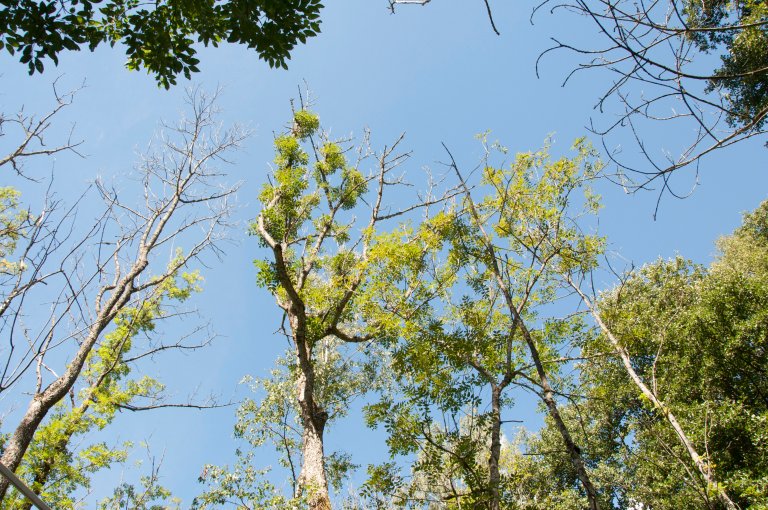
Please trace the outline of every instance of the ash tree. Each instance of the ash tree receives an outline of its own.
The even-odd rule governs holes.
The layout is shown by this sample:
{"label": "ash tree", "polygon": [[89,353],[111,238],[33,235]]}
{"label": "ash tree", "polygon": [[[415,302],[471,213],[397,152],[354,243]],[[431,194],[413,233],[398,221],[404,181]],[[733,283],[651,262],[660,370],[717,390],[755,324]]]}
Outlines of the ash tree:
{"label": "ash tree", "polygon": [[[109,425],[118,409],[138,410],[176,404],[164,402],[160,381],[130,375],[142,361],[159,352],[201,348],[211,340],[203,327],[176,341],[153,338],[153,330],[159,322],[188,313],[174,305],[196,291],[200,276],[189,267],[205,253],[216,252],[229,227],[230,199],[236,189],[220,183],[220,170],[216,168],[246,135],[239,127],[224,131],[217,124],[214,98],[194,91],[189,98],[190,116],[175,126],[167,126],[159,147],[147,153],[137,168],[139,199],[135,201],[99,180],[83,194],[78,203],[67,206],[49,190],[39,213],[17,210],[18,198],[11,197],[4,202],[7,229],[3,238],[3,268],[0,274],[0,329],[6,341],[0,364],[0,393],[29,400],[16,415],[3,421],[3,447],[0,462],[24,478],[35,490],[67,506],[75,486],[88,486],[88,473],[120,459],[125,454],[98,444],[78,451],[78,437]],[[9,481],[0,479],[0,499],[4,507],[28,507],[8,491]]]}
{"label": "ash tree", "polygon": [[[392,338],[394,320],[383,308],[399,306],[386,300],[396,273],[388,274],[385,269],[395,264],[400,253],[411,249],[410,245],[397,245],[381,232],[381,224],[446,199],[428,194],[398,208],[385,201],[406,188],[402,177],[393,172],[408,158],[408,153],[397,153],[402,137],[379,152],[373,152],[367,141],[354,152],[341,142],[332,141],[321,131],[318,116],[303,108],[295,111],[288,131],[275,137],[275,166],[259,197],[263,207],[251,228],[269,255],[256,261],[259,284],[271,292],[283,314],[295,369],[294,397],[300,413],[301,458],[295,496],[306,498],[311,509],[330,508],[324,434],[330,411],[320,398],[321,390],[318,386],[318,358],[330,344],[362,344],[386,342]],[[362,166],[369,162],[373,168],[365,174]]]}
{"label": "ash tree", "polygon": [[454,207],[428,220],[425,230],[439,240],[431,242],[436,267],[418,277],[422,282],[429,273],[437,290],[428,312],[415,316],[393,354],[393,367],[399,375],[399,390],[380,403],[369,407],[369,421],[386,425],[392,454],[418,455],[412,469],[418,483],[397,487],[392,481],[404,478],[374,469],[370,487],[387,486],[404,506],[434,503],[441,505],[496,509],[519,503],[510,489],[515,482],[501,468],[503,423],[508,423],[516,391],[529,391],[539,399],[558,432],[557,443],[567,453],[581,493],[581,505],[596,509],[603,504],[586,462],[587,451],[577,443],[573,428],[561,415],[567,388],[561,369],[578,356],[578,344],[587,331],[579,315],[562,317],[552,315],[553,306],[570,291],[554,277],[562,267],[593,267],[602,247],[602,239],[579,228],[579,220],[597,210],[589,185],[600,173],[602,165],[584,140],[576,142],[574,158],[552,159],[547,147],[539,152],[518,154],[510,164],[493,165],[491,155],[504,147],[492,145],[479,167],[483,175],[477,184],[466,182],[452,156],[449,166],[458,178],[462,192]]}

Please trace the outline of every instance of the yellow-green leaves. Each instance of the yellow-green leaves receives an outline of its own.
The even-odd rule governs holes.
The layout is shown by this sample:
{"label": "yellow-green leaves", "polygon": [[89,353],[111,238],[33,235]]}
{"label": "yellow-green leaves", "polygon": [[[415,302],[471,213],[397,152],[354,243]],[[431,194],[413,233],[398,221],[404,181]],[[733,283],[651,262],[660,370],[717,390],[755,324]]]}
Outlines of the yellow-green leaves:
{"label": "yellow-green leaves", "polygon": [[591,188],[591,182],[599,176],[603,167],[591,145],[582,138],[573,144],[574,157],[551,158],[549,141],[538,152],[518,154],[512,164],[505,168],[486,165],[483,174],[483,189],[488,192],[478,204],[479,212],[500,244],[500,248],[523,258],[535,251],[538,257],[548,260],[563,272],[576,270],[587,271],[595,266],[597,256],[603,251],[603,240],[596,235],[585,233],[578,223],[583,216],[594,214],[600,209],[600,198]]}
{"label": "yellow-green leaves", "polygon": [[320,125],[319,118],[317,115],[310,111],[305,109],[300,109],[294,113],[294,123],[292,131],[292,134],[296,137],[303,140],[311,136],[318,130]]}
{"label": "yellow-green leaves", "polygon": [[23,262],[16,262],[7,258],[14,252],[18,240],[24,233],[24,226],[28,223],[31,218],[28,212],[18,209],[19,204],[18,199],[20,195],[19,191],[11,187],[0,187],[0,275],[5,274],[15,274],[24,269]]}

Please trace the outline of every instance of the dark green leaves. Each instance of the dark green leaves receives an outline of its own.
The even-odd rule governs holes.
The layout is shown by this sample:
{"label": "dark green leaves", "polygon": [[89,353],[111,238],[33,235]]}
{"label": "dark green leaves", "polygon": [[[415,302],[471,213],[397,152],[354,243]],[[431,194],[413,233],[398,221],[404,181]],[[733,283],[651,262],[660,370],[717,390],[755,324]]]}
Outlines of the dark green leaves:
{"label": "dark green leaves", "polygon": [[64,51],[79,51],[82,46],[92,51],[101,44],[122,42],[126,46],[127,67],[134,70],[144,68],[157,79],[159,85],[169,89],[182,74],[187,78],[199,71],[195,43],[217,46],[220,41],[246,45],[271,66],[285,68],[295,46],[318,34],[320,30],[319,14],[323,6],[319,0],[242,0],[218,2],[211,0],[163,0],[149,4],[128,0],[72,2],[64,9],[55,1],[3,0],[0,4],[0,48],[13,55],[20,51],[20,62],[27,64],[30,74],[44,72],[44,59],[49,59],[58,65],[58,55]]}

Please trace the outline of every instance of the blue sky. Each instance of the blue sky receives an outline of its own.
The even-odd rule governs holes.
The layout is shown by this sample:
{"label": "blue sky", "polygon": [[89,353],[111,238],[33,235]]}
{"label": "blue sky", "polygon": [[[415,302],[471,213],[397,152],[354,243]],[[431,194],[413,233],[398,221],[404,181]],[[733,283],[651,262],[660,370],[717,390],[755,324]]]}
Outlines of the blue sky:
{"label": "blue sky", "polygon": [[[322,34],[294,52],[288,71],[270,69],[244,48],[228,46],[200,50],[201,71],[191,82],[209,91],[221,87],[222,123],[239,122],[254,132],[229,169],[230,182],[244,181],[239,196],[237,243],[227,246],[224,260],[208,259],[203,292],[194,304],[220,337],[211,349],[150,367],[181,398],[194,389],[236,399],[247,393],[237,383],[245,374],[265,375],[286,344],[274,334],[280,317],[268,293],[256,287],[252,260],[258,256],[257,243],[245,235],[247,221],[258,214],[256,197],[272,159],[272,135],[286,124],[299,87],[311,90],[324,127],[339,137],[371,128],[374,145],[389,143],[405,131],[405,146],[414,153],[405,171],[416,174],[426,165],[438,172],[445,156],[440,143],[445,142],[462,166],[473,168],[482,150],[473,135],[486,130],[512,151],[536,150],[552,134],[555,154],[564,154],[574,139],[588,134],[589,118],[608,123],[616,112],[599,113],[592,108],[610,78],[600,71],[577,74],[564,89],[560,84],[576,62],[572,55],[555,53],[543,60],[538,80],[534,68],[537,56],[550,45],[549,37],[589,39],[594,35],[590,24],[563,15],[537,14],[535,26],[528,23],[533,4],[492,2],[501,36],[492,34],[482,2],[435,1],[424,7],[402,6],[396,15],[389,14],[385,0],[332,2],[323,12]],[[107,179],[126,174],[163,119],[172,123],[183,108],[184,82],[170,91],[158,89],[150,75],[123,69],[124,56],[118,48],[63,55],[57,68],[50,66],[44,75],[26,76],[26,68],[4,53],[0,58],[0,108],[11,113],[23,104],[28,112],[41,112],[51,105],[50,82],[58,76],[61,90],[86,84],[61,119],[64,130],[74,123],[86,160],[65,154],[52,160],[38,160],[35,171],[54,174],[60,195],[73,195],[98,175]],[[715,254],[714,241],[738,225],[742,212],[756,207],[767,191],[765,140],[753,140],[716,153],[703,161],[695,193],[683,201],[664,196],[655,221],[656,192],[628,195],[618,186],[601,186],[605,207],[600,217],[600,229],[608,238],[612,249],[637,265],[678,254],[706,263]],[[199,489],[195,481],[204,463],[231,462],[235,445],[231,436],[234,408],[212,411],[162,411],[119,416],[112,429],[122,440],[148,440],[156,456],[164,453],[163,483],[188,503]],[[331,447],[345,446],[360,464],[383,459],[382,436],[368,431],[354,414],[328,435]],[[692,128],[649,131],[649,143],[658,153]],[[627,136],[611,141],[623,145],[626,158],[642,165]],[[122,476],[117,472],[99,478],[98,494]],[[692,184],[691,171],[683,171],[674,184],[682,189]],[[6,173],[5,183],[29,188]],[[0,402],[4,410],[13,404],[5,399]],[[169,337],[182,330],[168,327]],[[275,461],[264,455],[265,465]]]}

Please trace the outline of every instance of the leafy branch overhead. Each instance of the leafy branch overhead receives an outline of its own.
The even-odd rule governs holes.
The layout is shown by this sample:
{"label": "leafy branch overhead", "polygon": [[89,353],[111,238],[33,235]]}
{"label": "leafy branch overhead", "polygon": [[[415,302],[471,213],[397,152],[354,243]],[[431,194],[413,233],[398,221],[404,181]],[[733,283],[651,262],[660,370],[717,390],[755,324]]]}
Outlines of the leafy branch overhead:
{"label": "leafy branch overhead", "polygon": [[29,74],[43,73],[46,59],[57,65],[61,53],[86,48],[92,51],[104,44],[114,46],[119,43],[125,46],[128,68],[134,70],[143,68],[155,77],[159,85],[167,88],[176,83],[179,74],[188,78],[199,71],[195,45],[216,46],[222,43],[243,44],[271,66],[286,68],[293,49],[320,33],[320,13],[323,6],[319,0],[248,0],[226,1],[164,0],[148,3],[136,0],[48,1],[19,0],[4,3],[0,15],[0,50],[4,49],[11,55],[18,55],[20,63],[28,65]]}

